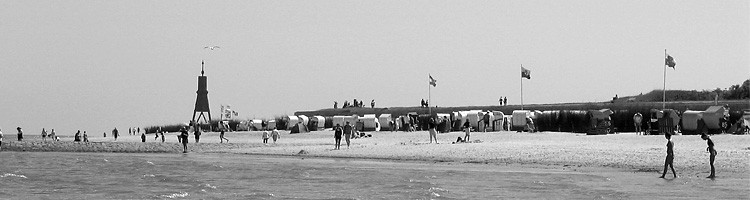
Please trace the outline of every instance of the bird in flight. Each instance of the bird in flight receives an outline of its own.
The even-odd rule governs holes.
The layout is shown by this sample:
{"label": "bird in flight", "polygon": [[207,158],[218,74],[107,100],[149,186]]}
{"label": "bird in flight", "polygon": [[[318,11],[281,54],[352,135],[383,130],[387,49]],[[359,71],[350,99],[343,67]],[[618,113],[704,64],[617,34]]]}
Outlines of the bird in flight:
{"label": "bird in flight", "polygon": [[204,49],[208,49],[212,50],[220,48],[219,46],[205,46]]}

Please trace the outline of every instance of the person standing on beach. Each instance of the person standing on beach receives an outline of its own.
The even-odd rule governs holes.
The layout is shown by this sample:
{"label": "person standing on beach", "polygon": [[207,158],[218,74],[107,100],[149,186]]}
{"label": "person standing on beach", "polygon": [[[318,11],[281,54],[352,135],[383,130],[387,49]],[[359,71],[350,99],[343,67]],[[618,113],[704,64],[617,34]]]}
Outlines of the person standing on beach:
{"label": "person standing on beach", "polygon": [[483,121],[484,125],[483,128],[483,132],[486,132],[487,128],[488,127],[489,127],[491,123],[490,120],[490,111],[487,111],[483,116]]}
{"label": "person standing on beach", "polygon": [[200,126],[196,125],[194,129],[195,129],[194,135],[195,139],[195,143],[199,143],[199,140],[202,133],[201,134],[201,130]]}
{"label": "person standing on beach", "polygon": [[336,150],[339,150],[343,132],[343,128],[337,123],[335,127],[332,129],[334,129],[335,147]]}
{"label": "person standing on beach", "polygon": [[142,133],[141,138],[142,142],[146,142],[146,138],[145,133]]}
{"label": "person standing on beach", "polygon": [[503,98],[503,105],[507,106],[507,96]]}
{"label": "person standing on beach", "polygon": [[269,132],[266,130],[264,130],[262,134],[262,139],[264,144],[266,144],[269,138]]}
{"label": "person standing on beach", "polygon": [[467,141],[470,139],[470,135],[471,127],[469,121],[467,120],[463,125],[463,126],[465,133],[464,141],[466,142]]}
{"label": "person standing on beach", "polygon": [[159,133],[162,134],[160,136],[163,144],[165,141],[164,132]]}
{"label": "person standing on beach", "polygon": [[641,126],[643,117],[641,113],[637,112],[638,113],[634,114],[633,118],[635,129],[636,135],[640,135],[642,133]]}
{"label": "person standing on beach", "polygon": [[23,132],[21,127],[17,127],[17,137],[18,141],[22,141],[23,139]]}
{"label": "person standing on beach", "polygon": [[705,178],[715,178],[715,170],[714,163],[717,152],[714,147],[714,144],[710,137],[705,133],[704,132],[701,136],[701,137],[703,140],[707,140],[707,144],[708,146],[706,150],[710,153],[710,163],[711,171],[709,176]]}
{"label": "person standing on beach", "polygon": [[350,140],[353,129],[353,128],[347,120],[343,128],[344,137],[347,144],[347,148],[351,147],[350,146]]}
{"label": "person standing on beach", "polygon": [[43,128],[41,135],[42,133],[42,137],[43,141],[46,141],[47,133],[45,129]]}
{"label": "person standing on beach", "polygon": [[187,153],[188,147],[187,149],[188,139],[188,133],[187,131],[183,126],[180,130],[181,134],[178,137],[183,146],[183,153]]}
{"label": "person standing on beach", "polygon": [[2,145],[3,135],[2,131],[0,129],[0,151],[2,149]]}
{"label": "person standing on beach", "polygon": [[88,138],[87,133],[85,130],[83,136],[83,141],[87,143],[89,142]]}
{"label": "person standing on beach", "polygon": [[279,132],[275,126],[271,133],[271,136],[274,142],[275,144],[277,140],[279,138],[280,138]]}
{"label": "person standing on beach", "polygon": [[674,155],[673,152],[674,143],[671,140],[671,133],[667,132],[668,133],[663,133],[665,134],[665,138],[668,140],[667,145],[667,155],[665,161],[663,173],[659,178],[665,178],[668,168],[667,169],[668,165],[671,169],[674,177],[675,178],[679,177],[677,176],[673,166]]}
{"label": "person standing on beach", "polygon": [[113,135],[115,141],[116,141],[119,135],[119,133],[117,129],[118,128],[114,128],[112,131],[112,135]]}
{"label": "person standing on beach", "polygon": [[223,143],[224,140],[226,140],[228,144],[229,142],[229,141],[225,136],[224,137],[225,133],[224,129],[221,129],[219,139],[220,137],[220,143]]}
{"label": "person standing on beach", "polygon": [[439,144],[437,139],[436,136],[437,133],[436,128],[436,122],[434,117],[430,117],[428,121],[428,130],[430,139],[430,143],[432,143],[433,137],[434,139],[436,144]]}

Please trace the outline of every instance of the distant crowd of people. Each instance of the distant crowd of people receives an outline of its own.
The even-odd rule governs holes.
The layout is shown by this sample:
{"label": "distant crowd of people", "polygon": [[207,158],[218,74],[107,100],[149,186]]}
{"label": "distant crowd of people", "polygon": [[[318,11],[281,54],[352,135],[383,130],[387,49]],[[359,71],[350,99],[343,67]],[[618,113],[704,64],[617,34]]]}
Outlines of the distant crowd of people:
{"label": "distant crowd of people", "polygon": [[[345,100],[342,106],[342,108],[359,107],[365,107],[364,102],[361,100],[358,101],[355,97],[351,103]],[[375,101],[373,98],[370,103],[371,108],[374,108],[375,106]],[[338,102],[336,101],[334,101],[333,109],[338,109]]]}

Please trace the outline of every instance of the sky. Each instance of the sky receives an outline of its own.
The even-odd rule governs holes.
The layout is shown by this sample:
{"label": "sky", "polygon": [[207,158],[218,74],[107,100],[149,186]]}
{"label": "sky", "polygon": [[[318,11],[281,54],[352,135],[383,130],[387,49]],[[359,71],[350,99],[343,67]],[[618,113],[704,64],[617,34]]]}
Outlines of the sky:
{"label": "sky", "polygon": [[[374,98],[377,107],[418,106],[421,99],[431,99],[431,105],[447,106],[496,105],[499,97],[508,97],[508,104],[521,104],[521,83],[524,104],[605,101],[615,96],[636,95],[663,87],[665,49],[677,62],[675,69],[666,69],[666,88],[693,90],[726,88],[750,78],[750,3],[745,0],[709,1],[681,0],[670,1],[594,0],[485,1],[431,0],[326,0],[220,1],[156,0],[101,1],[3,0],[0,4],[0,126],[6,134],[15,133],[15,127],[23,127],[27,134],[40,133],[42,128],[55,129],[58,134],[72,135],[77,129],[91,133],[108,132],[115,127],[122,130],[132,127],[185,123],[192,118],[202,59],[205,65],[212,116],[218,118],[221,105],[231,105],[240,119],[263,118],[292,114],[296,111],[331,108],[334,101],[364,100],[367,106]],[[532,71],[530,80],[520,78],[520,65]],[[428,74],[437,80],[437,86],[429,88]],[[212,51],[202,47],[214,45],[221,47]]]}

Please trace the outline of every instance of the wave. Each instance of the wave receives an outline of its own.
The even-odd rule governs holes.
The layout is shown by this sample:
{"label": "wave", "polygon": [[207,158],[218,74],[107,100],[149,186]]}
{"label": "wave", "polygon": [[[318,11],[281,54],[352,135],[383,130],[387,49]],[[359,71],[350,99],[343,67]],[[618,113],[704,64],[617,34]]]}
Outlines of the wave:
{"label": "wave", "polygon": [[27,178],[28,178],[28,177],[24,175],[20,175],[11,173],[6,173],[2,175],[0,175],[0,178],[11,177]]}
{"label": "wave", "polygon": [[176,193],[168,195],[162,195],[162,197],[173,199],[174,198],[186,197],[189,196],[189,193],[185,192],[179,192],[181,193]]}

